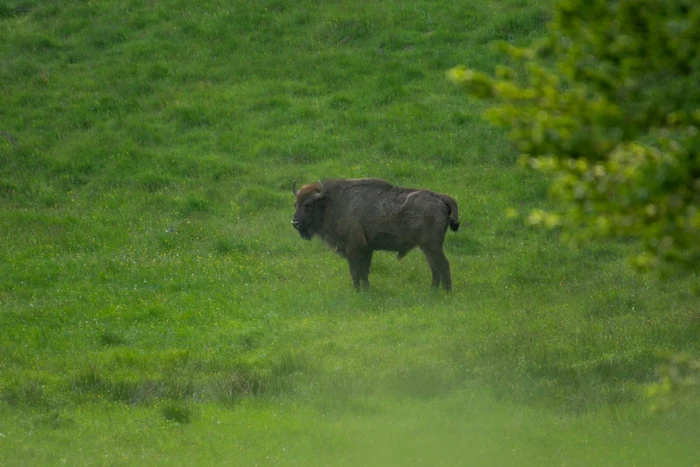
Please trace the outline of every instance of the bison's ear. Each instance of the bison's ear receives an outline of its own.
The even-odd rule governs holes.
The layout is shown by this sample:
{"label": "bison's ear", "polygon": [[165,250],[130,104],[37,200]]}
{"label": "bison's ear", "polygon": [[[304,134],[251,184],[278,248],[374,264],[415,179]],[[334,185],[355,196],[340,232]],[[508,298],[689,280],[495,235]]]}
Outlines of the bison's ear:
{"label": "bison's ear", "polygon": [[312,199],[315,201],[328,199],[330,197],[329,196],[326,192],[321,190],[322,191],[316,191],[314,194]]}

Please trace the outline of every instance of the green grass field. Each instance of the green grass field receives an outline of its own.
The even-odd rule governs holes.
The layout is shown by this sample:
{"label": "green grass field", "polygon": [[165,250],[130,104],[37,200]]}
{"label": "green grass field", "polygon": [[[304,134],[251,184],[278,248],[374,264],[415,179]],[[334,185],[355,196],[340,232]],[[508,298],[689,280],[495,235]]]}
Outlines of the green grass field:
{"label": "green grass field", "polygon": [[[625,260],[635,245],[614,242],[569,250],[554,236],[505,218],[509,206],[524,212],[547,204],[547,179],[516,167],[517,155],[500,132],[481,120],[482,106],[452,88],[444,73],[459,63],[489,70],[504,59],[489,46],[496,39],[522,44],[543,34],[551,9],[549,0],[328,2],[265,0],[244,2],[4,0],[0,8],[0,465],[650,465],[699,465],[700,403],[653,415],[643,394],[662,352],[700,353],[700,297],[692,292],[698,277],[664,283],[634,275]],[[453,293],[431,291],[429,268],[419,251],[397,262],[393,253],[376,254],[369,293],[354,293],[346,263],[316,240],[305,243],[289,224],[294,210],[290,182],[365,175],[446,193],[458,199],[464,229],[447,235],[445,251],[452,267]]]}

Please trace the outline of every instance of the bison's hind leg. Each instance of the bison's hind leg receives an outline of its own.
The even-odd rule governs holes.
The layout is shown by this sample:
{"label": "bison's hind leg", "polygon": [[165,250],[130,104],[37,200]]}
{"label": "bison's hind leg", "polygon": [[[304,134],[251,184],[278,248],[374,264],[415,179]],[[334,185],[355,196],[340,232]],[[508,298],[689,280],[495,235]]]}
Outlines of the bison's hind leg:
{"label": "bison's hind leg", "polygon": [[432,286],[438,288],[441,282],[446,291],[452,290],[452,283],[449,263],[445,256],[441,246],[421,246],[422,251],[423,251],[430,266],[432,274]]}

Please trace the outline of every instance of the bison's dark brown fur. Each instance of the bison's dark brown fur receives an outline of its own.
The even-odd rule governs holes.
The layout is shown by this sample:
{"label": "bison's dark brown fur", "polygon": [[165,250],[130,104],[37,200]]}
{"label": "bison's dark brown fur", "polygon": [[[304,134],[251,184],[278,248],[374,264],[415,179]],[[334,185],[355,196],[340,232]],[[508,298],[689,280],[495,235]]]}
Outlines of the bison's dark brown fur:
{"label": "bison's dark brown fur", "polygon": [[294,182],[291,188],[296,198],[293,225],[304,239],[310,240],[314,235],[321,237],[329,246],[347,259],[355,289],[369,286],[368,278],[373,252],[377,250],[395,251],[399,260],[418,245],[424,253],[432,271],[432,285],[438,288],[441,282],[446,290],[450,290],[452,286],[449,264],[443,252],[444,237],[448,226],[455,232],[459,226],[457,202],[449,196],[426,190],[398,187],[382,180],[367,178],[363,179],[338,179],[303,185],[297,192]]}

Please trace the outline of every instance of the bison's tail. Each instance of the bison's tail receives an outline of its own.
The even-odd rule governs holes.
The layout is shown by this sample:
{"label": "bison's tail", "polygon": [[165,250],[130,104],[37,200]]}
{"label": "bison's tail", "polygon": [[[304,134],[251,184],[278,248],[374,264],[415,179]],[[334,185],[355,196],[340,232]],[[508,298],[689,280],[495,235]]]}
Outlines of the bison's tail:
{"label": "bison's tail", "polygon": [[450,220],[449,218],[449,226],[452,231],[458,231],[460,224],[457,203],[455,199],[446,195],[440,194],[439,193],[439,197],[445,202],[449,209]]}

